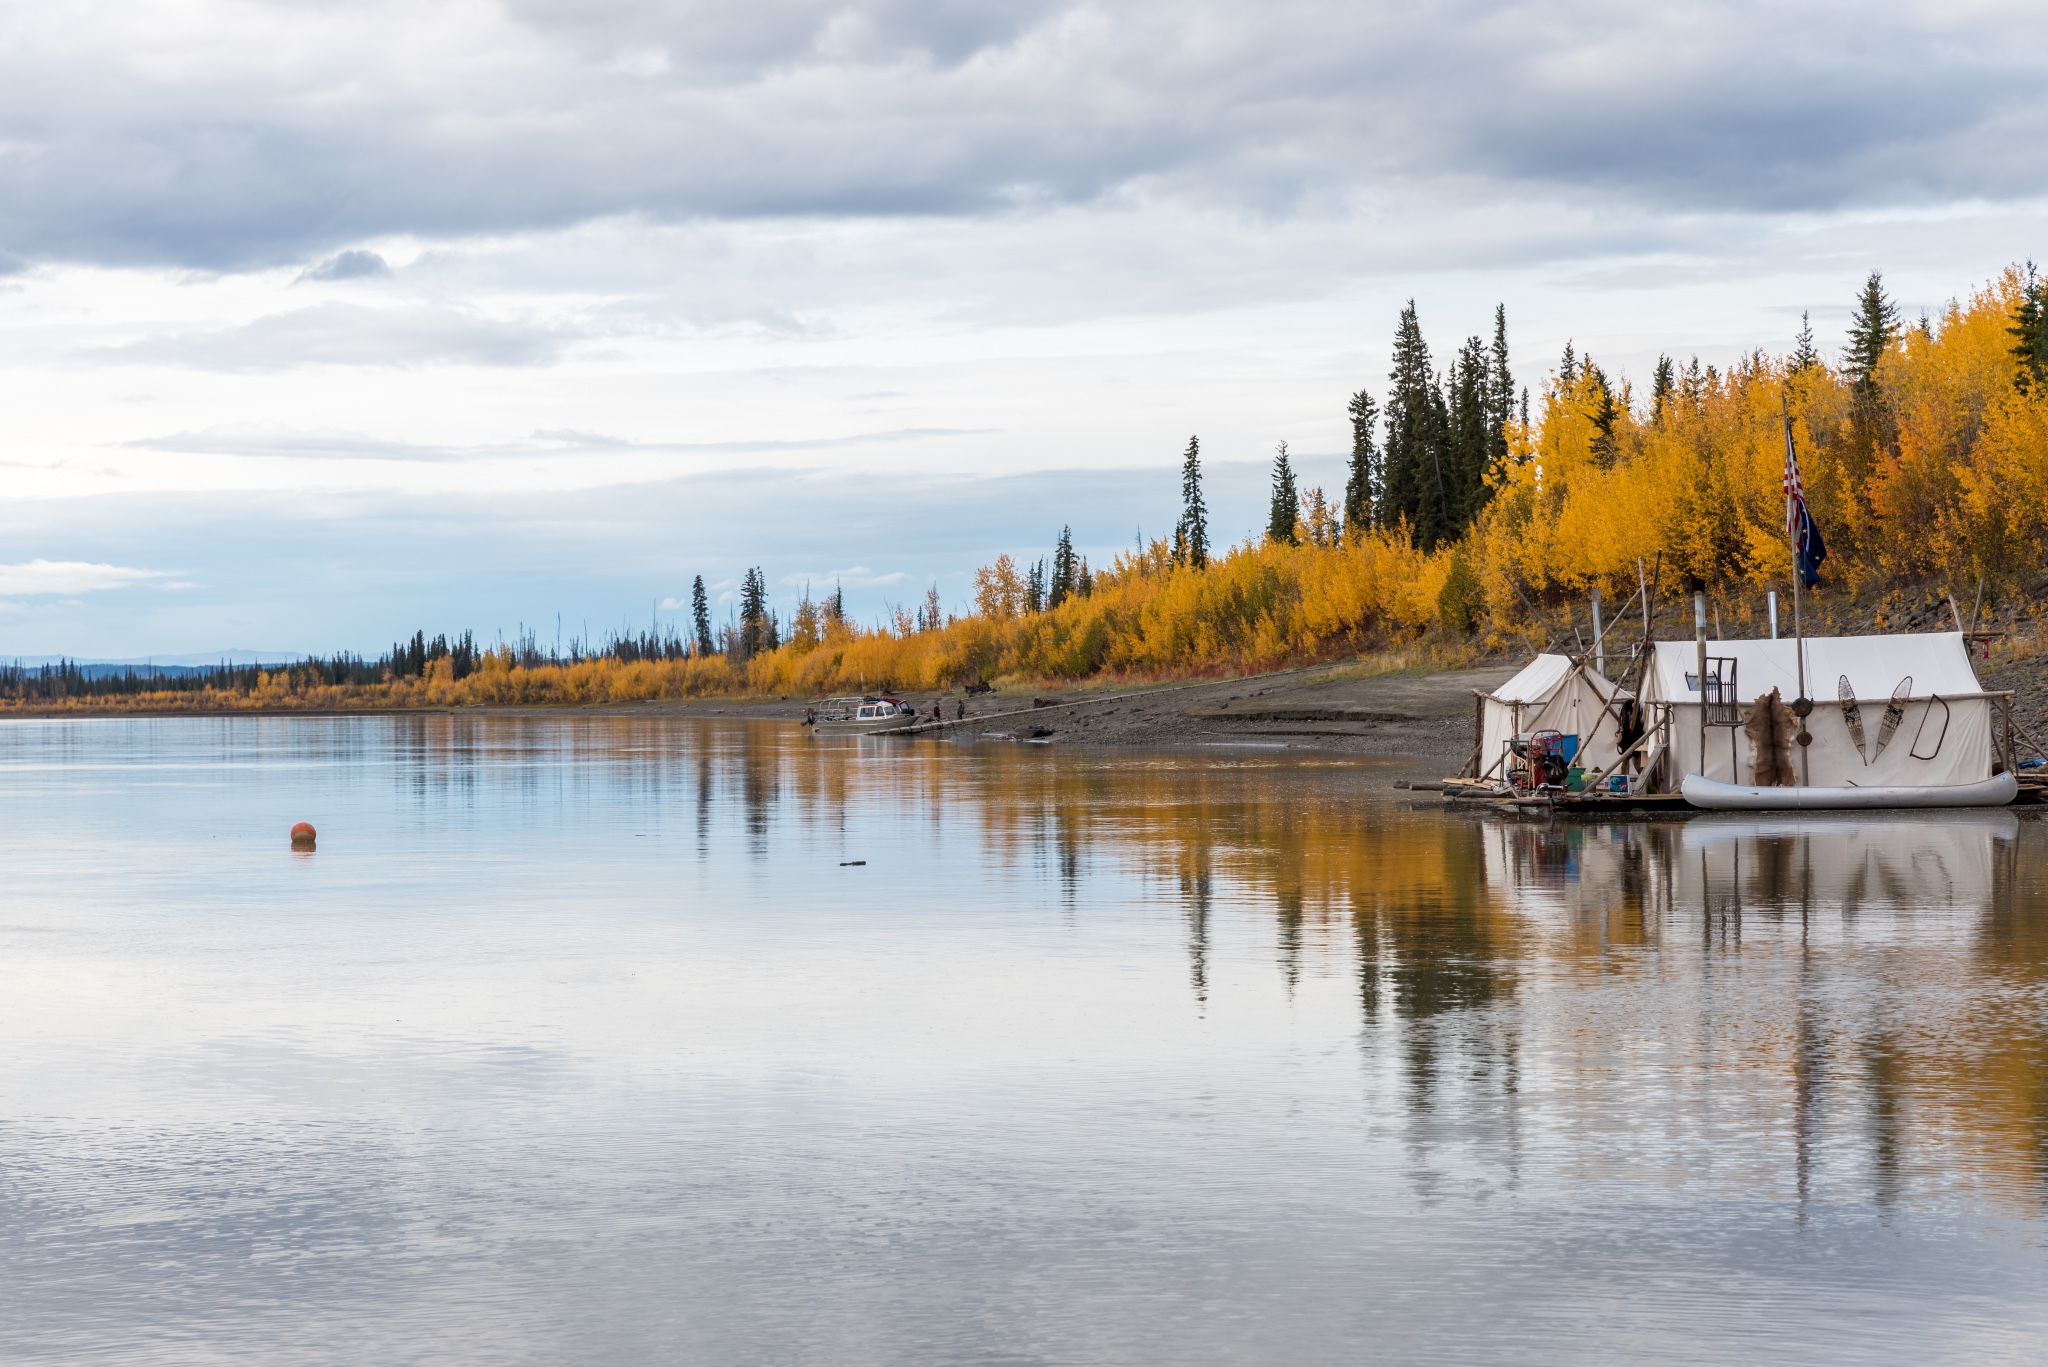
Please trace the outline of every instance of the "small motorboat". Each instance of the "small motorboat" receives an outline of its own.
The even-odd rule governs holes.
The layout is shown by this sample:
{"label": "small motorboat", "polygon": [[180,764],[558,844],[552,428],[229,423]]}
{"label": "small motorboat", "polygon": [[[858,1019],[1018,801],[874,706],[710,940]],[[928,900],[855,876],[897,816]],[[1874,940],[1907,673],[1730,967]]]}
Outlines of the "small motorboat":
{"label": "small motorboat", "polygon": [[2009,771],[1978,782],[1935,786],[1760,786],[1729,784],[1694,774],[1685,775],[1680,789],[1687,804],[1709,810],[1793,810],[1998,807],[2014,802],[2019,790],[2016,778]]}
{"label": "small motorboat", "polygon": [[895,698],[883,695],[825,700],[812,710],[805,720],[815,735],[861,735],[908,730],[918,724],[919,718],[914,708]]}

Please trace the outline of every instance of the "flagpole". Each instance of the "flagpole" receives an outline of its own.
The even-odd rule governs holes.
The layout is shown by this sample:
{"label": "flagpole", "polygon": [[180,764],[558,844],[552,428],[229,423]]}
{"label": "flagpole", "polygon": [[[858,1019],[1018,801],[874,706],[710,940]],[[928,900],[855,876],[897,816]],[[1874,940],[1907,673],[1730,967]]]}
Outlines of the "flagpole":
{"label": "flagpole", "polygon": [[1793,499],[1792,480],[1796,467],[1793,431],[1788,409],[1781,394],[1786,450],[1786,468],[1784,484],[1788,544],[1791,554],[1795,641],[1798,696],[1793,709],[1798,719],[1799,729],[1795,738],[1800,747],[1801,786],[1810,786],[1810,765],[1808,754],[1811,738],[1806,726],[1806,716],[1811,713],[1812,704],[1808,698],[1804,664],[1802,605],[1802,580]]}

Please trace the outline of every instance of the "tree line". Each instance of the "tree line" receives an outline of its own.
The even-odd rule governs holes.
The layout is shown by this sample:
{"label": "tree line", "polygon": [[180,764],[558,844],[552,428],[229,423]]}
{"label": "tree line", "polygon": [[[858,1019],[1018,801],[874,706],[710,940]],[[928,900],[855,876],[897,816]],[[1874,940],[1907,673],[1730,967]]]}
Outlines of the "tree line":
{"label": "tree line", "polygon": [[[1210,659],[1278,661],[1381,626],[1512,629],[1591,583],[1632,590],[1641,560],[1657,558],[1665,573],[1734,592],[1784,574],[1781,477],[1785,418],[1794,424],[1809,501],[1831,547],[1830,571],[1848,578],[1985,575],[1992,584],[2038,570],[2048,535],[2048,285],[2029,263],[1934,316],[1907,321],[1874,271],[1859,290],[1842,354],[1823,360],[1806,317],[1785,355],[1751,352],[1726,369],[1660,355],[1645,398],[1568,342],[1535,413],[1508,370],[1505,308],[1496,307],[1491,339],[1468,338],[1439,373],[1411,300],[1399,313],[1385,392],[1363,387],[1346,402],[1353,439],[1341,501],[1300,487],[1284,442],[1276,452],[1263,534],[1247,547],[1219,548],[1213,539],[1198,437],[1189,437],[1180,467],[1180,512],[1170,535],[1094,570],[1063,526],[1049,554],[1021,567],[1009,554],[975,572],[972,610],[948,616],[935,587],[870,630],[848,621],[840,589],[777,613],[762,568],[747,570],[729,622],[715,625],[702,575],[693,580],[686,622],[545,646],[531,629],[489,648],[467,633],[402,637],[376,660],[345,652],[288,666],[306,684],[360,686],[400,680],[461,681],[482,669],[660,662],[686,666],[695,687],[876,685],[988,677],[1005,668],[1068,678],[1099,668],[1181,668]],[[66,662],[0,667],[0,697],[21,701],[211,690],[248,693],[279,666],[108,669]]]}
{"label": "tree line", "polygon": [[[1429,552],[1464,535],[1491,498],[1497,472],[1509,458],[1508,429],[1517,416],[1517,393],[1509,365],[1505,306],[1496,306],[1492,339],[1470,336],[1440,374],[1424,337],[1414,301],[1407,301],[1397,320],[1388,389],[1383,400],[1363,387],[1346,404],[1352,441],[1342,502],[1332,505],[1319,489],[1299,490],[1286,442],[1279,443],[1273,466],[1265,537],[1274,542],[1336,544],[1346,531],[1376,528],[1402,531],[1417,548]],[[1202,481],[1200,439],[1193,435],[1184,452],[1181,476],[1182,507],[1171,540],[1173,563],[1205,569],[1212,547]],[[1519,394],[1519,415],[1526,426],[1528,391]],[[1567,366],[1576,365],[1567,346]]]}

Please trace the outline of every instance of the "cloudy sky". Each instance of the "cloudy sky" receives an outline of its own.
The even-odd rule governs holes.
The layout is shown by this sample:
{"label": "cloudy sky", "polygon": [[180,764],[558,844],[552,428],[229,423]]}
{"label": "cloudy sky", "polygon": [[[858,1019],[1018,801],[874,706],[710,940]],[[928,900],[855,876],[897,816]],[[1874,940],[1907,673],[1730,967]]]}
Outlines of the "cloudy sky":
{"label": "cloudy sky", "polygon": [[1440,355],[1507,305],[1517,379],[1538,388],[1566,340],[1639,380],[1661,350],[1721,362],[1757,344],[1782,350],[1808,308],[1823,346],[1835,347],[1862,276],[1878,268],[1911,314],[2048,248],[2048,86],[2038,71],[2038,8],[2014,3],[1435,3],[898,0],[85,0],[0,7],[0,655],[121,658],[221,651],[376,651],[415,627],[571,635],[668,618],[699,572],[721,594],[758,563],[783,601],[838,581],[864,616],[937,587],[960,604],[971,569],[1002,551],[1042,555],[1064,523],[1097,560],[1172,522],[1180,449],[1202,435],[1219,531],[1234,538],[1263,520],[1263,464],[1285,439],[1309,483],[1340,484],[1347,395],[1383,383],[1395,312],[1411,296]]}

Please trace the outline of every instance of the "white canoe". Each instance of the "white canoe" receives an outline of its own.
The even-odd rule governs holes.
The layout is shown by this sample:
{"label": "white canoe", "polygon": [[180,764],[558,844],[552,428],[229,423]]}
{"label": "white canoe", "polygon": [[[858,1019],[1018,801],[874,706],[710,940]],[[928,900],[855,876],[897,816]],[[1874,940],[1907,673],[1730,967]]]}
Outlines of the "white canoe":
{"label": "white canoe", "polygon": [[1690,774],[1682,781],[1681,794],[1691,806],[1712,810],[1738,810],[1928,808],[1965,808],[2002,806],[2013,801],[2019,791],[2015,777],[2008,772],[1980,782],[1948,786],[1800,787],[1772,787],[1729,784]]}

